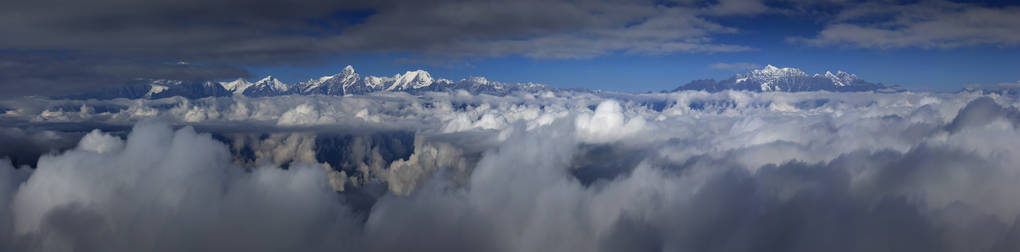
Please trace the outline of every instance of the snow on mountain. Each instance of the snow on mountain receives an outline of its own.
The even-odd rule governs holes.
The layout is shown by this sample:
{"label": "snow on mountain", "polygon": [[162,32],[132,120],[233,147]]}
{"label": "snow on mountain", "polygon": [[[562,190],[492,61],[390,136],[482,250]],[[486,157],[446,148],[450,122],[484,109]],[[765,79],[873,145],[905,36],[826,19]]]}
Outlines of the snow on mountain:
{"label": "snow on mountain", "polygon": [[348,94],[355,90],[353,89],[359,88],[356,86],[364,86],[364,85],[360,77],[354,70],[352,66],[348,65],[344,69],[342,73],[344,77],[339,83],[341,84],[341,89],[343,90],[343,94]]}
{"label": "snow on mountain", "polygon": [[287,91],[289,88],[286,84],[280,81],[276,78],[272,76],[268,76],[264,78],[255,83],[256,86],[265,86],[270,87],[276,90],[285,91]]}
{"label": "snow on mountain", "polygon": [[[120,88],[92,92],[69,97],[86,99],[139,98],[150,98],[154,99],[177,96],[189,98],[216,97],[239,95],[254,97],[274,96],[295,94],[300,95],[357,95],[383,91],[417,94],[425,92],[446,92],[454,90],[463,90],[473,93],[483,93],[493,95],[504,95],[516,92],[530,92],[557,89],[546,85],[530,83],[526,84],[492,81],[482,77],[470,77],[455,81],[434,77],[428,72],[424,70],[407,71],[402,74],[396,74],[391,77],[369,76],[363,77],[356,72],[353,67],[348,65],[336,74],[314,78],[291,86],[271,76],[252,83],[244,79],[222,82],[186,82],[178,80],[156,79],[139,79],[136,84]],[[812,91],[849,92],[866,91],[895,91],[900,89],[860,80],[857,75],[841,71],[827,71],[821,74],[810,75],[797,68],[768,65],[763,68],[735,75],[725,80],[698,80],[692,81],[674,90],[699,90],[713,92],[728,90],[745,90],[759,92],[789,92]]]}
{"label": "snow on mountain", "polygon": [[[484,77],[469,77],[455,82],[452,82],[439,85],[435,85],[447,90],[464,90],[473,93],[481,93],[493,95],[506,95],[515,92],[533,92],[554,90],[555,88],[542,84],[532,83],[507,83],[489,80]],[[442,79],[436,82],[439,83],[443,83]]]}
{"label": "snow on mountain", "polygon": [[183,82],[178,80],[173,80],[158,79],[154,80],[150,80],[148,85],[149,87],[148,91],[142,96],[145,98],[153,98],[154,96],[158,96],[162,93],[168,90],[172,87],[179,86],[183,84]]}
{"label": "snow on mountain", "polygon": [[358,84],[361,80],[359,75],[354,70],[353,66],[348,65],[339,73],[334,75],[321,77],[297,84],[298,92],[302,94],[345,95],[348,89],[353,86]]}
{"label": "snow on mountain", "polygon": [[287,94],[290,89],[288,85],[271,76],[268,76],[256,82],[250,87],[243,91],[244,96],[254,97],[273,96]]}
{"label": "snow on mountain", "polygon": [[840,86],[848,86],[853,84],[857,79],[857,75],[847,73],[842,71],[837,71],[837,74],[833,74],[827,70],[824,76],[832,80],[835,85]]}
{"label": "snow on mountain", "polygon": [[255,84],[241,78],[236,79],[236,80],[228,82],[219,82],[220,85],[226,90],[231,92],[236,95],[242,95],[246,89],[250,87]]}
{"label": "snow on mountain", "polygon": [[765,68],[754,70],[747,74],[737,76],[736,83],[753,82],[758,83],[761,91],[783,91],[783,86],[779,83],[787,83],[795,81],[798,78],[806,77],[808,75],[801,70],[794,68],[779,68],[768,64]]}
{"label": "snow on mountain", "polygon": [[443,78],[439,78],[434,81],[433,84],[439,84],[444,85],[451,84],[454,82],[448,79]]}
{"label": "snow on mountain", "polygon": [[295,87],[299,93],[308,93],[314,90],[319,88],[324,82],[330,78],[330,76],[325,76],[317,79],[311,79],[307,81],[298,83],[295,86]]}
{"label": "snow on mountain", "polygon": [[746,90],[764,92],[786,91],[790,92],[826,90],[831,91],[864,91],[885,89],[885,86],[859,80],[856,75],[840,71],[835,74],[827,71],[824,75],[820,74],[810,75],[797,68],[781,68],[770,65],[744,74],[737,74],[729,79],[720,81],[710,80],[701,80],[693,81],[674,90],[674,91],[687,90],[701,90],[713,92],[725,90]]}
{"label": "snow on mountain", "polygon": [[152,96],[160,93],[165,91],[170,88],[169,87],[161,85],[155,84],[150,84],[150,88],[148,92],[144,95],[144,97],[149,98],[154,97]]}
{"label": "snow on mountain", "polygon": [[416,89],[424,88],[429,86],[433,84],[434,80],[428,72],[423,70],[417,70],[413,71],[408,71],[402,75],[395,75],[393,78],[393,82],[386,90],[392,91],[396,91]]}
{"label": "snow on mountain", "polygon": [[403,74],[397,74],[392,77],[367,76],[362,79],[352,66],[346,66],[340,73],[329,76],[325,76],[296,84],[297,93],[306,94],[343,95],[363,94],[380,91],[426,91],[436,89],[432,84],[449,84],[454,82],[446,79],[435,79],[426,71],[422,70],[408,71]]}
{"label": "snow on mountain", "polygon": [[227,89],[220,83],[208,81],[202,82],[187,82],[172,80],[154,80],[149,83],[149,92],[141,97],[156,99],[177,96],[188,98],[219,97],[230,96],[234,94],[232,91]]}
{"label": "snow on mountain", "polygon": [[138,79],[136,84],[121,88],[105,89],[66,97],[64,98],[83,99],[144,98],[155,99],[177,96],[193,98],[235,96],[258,97],[290,95],[357,95],[383,91],[402,92],[417,94],[424,92],[446,92],[454,90],[463,90],[474,93],[484,93],[492,95],[504,95],[512,92],[523,91],[527,92],[554,89],[546,85],[531,83],[525,84],[490,81],[483,77],[471,77],[455,81],[443,78],[435,78],[425,70],[408,71],[402,74],[396,74],[391,77],[369,76],[361,77],[352,66],[347,65],[339,73],[312,79],[291,85],[285,83],[276,78],[269,76],[253,83],[241,78],[230,81],[214,82],[187,82],[179,80],[159,79]]}
{"label": "snow on mountain", "polygon": [[494,81],[490,81],[484,77],[472,76],[467,78],[466,78],[459,81],[454,84],[456,88],[461,89],[469,90],[490,89],[494,89],[498,90],[501,89],[505,89],[506,84]]}
{"label": "snow on mountain", "polygon": [[772,83],[787,79],[807,76],[807,74],[796,68],[779,68],[772,65],[768,65],[762,69],[752,70],[749,74],[738,75],[740,78],[745,80],[750,79],[765,83]]}
{"label": "snow on mountain", "polygon": [[372,89],[377,90],[381,90],[385,88],[387,84],[391,83],[395,80],[394,79],[393,77],[383,77],[371,76],[367,76],[364,80],[366,86]]}

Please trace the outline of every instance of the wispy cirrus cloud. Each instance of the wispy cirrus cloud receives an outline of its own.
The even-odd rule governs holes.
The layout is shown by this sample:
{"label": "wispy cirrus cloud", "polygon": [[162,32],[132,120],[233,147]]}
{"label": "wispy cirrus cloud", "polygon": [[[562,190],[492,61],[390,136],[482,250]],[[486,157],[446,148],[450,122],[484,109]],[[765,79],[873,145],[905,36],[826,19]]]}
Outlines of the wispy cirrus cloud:
{"label": "wispy cirrus cloud", "polygon": [[762,65],[757,64],[743,62],[729,63],[725,63],[719,62],[721,63],[716,63],[709,65],[709,69],[715,70],[732,71],[744,71],[746,70],[760,68]]}
{"label": "wispy cirrus cloud", "polygon": [[886,49],[903,48],[941,49],[974,46],[1015,46],[1020,44],[1020,35],[1014,31],[1020,30],[1020,7],[998,7],[936,0],[901,5],[885,3],[867,3],[847,6],[814,37],[790,37],[786,41],[814,46],[837,46]]}
{"label": "wispy cirrus cloud", "polygon": [[[214,3],[202,1],[160,1],[138,4],[131,1],[109,0],[81,4],[71,1],[52,0],[11,4],[2,10],[0,30],[6,34],[19,34],[0,42],[0,47],[14,49],[55,49],[162,57],[179,57],[189,60],[253,63],[286,61],[323,53],[402,52],[420,54],[483,56],[517,55],[536,58],[584,58],[619,51],[654,54],[681,52],[713,52],[746,50],[746,46],[712,42],[712,35],[736,31],[701,17],[701,9],[693,4],[661,5],[651,1],[469,1],[376,1],[368,2],[346,1],[314,1],[283,5],[272,1],[219,1]],[[57,9],[45,8],[54,5],[69,6]]]}

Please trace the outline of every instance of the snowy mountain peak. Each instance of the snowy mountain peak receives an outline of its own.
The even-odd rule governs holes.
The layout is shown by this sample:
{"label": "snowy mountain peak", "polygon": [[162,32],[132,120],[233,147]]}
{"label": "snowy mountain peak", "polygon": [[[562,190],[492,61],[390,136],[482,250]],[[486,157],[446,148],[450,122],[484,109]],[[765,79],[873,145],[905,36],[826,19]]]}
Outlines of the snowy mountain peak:
{"label": "snowy mountain peak", "polygon": [[336,77],[340,77],[338,80],[346,86],[351,84],[360,80],[360,76],[354,70],[352,66],[348,65],[348,66],[344,68],[342,72],[336,75],[333,76]]}
{"label": "snowy mountain peak", "polygon": [[426,92],[443,92],[462,90],[473,93],[484,93],[492,95],[505,95],[511,92],[522,91],[547,91],[555,88],[539,84],[506,83],[488,80],[483,77],[470,77],[456,81],[444,78],[433,77],[430,73],[424,70],[407,71],[401,74],[396,74],[391,77],[361,76],[355,72],[353,66],[347,65],[338,73],[308,80],[291,85],[287,84],[272,76],[266,76],[253,83],[243,78],[230,81],[217,82],[209,81],[200,82],[196,81],[185,82],[180,80],[156,79],[136,79],[137,83],[128,87],[98,91],[93,93],[85,93],[72,97],[96,98],[140,98],[155,99],[178,96],[188,98],[243,96],[252,98],[261,97],[291,95],[319,95],[342,96],[366,94],[383,91],[392,91],[419,94]]}
{"label": "snowy mountain peak", "polygon": [[761,91],[783,91],[782,87],[775,84],[782,82],[787,82],[793,79],[808,76],[808,75],[799,69],[795,68],[779,68],[772,65],[768,65],[762,69],[757,69],[747,74],[737,76],[736,83],[742,83],[748,81],[760,84]]}
{"label": "snowy mountain peak", "polygon": [[837,71],[837,74],[834,74],[827,70],[824,76],[832,81],[834,85],[841,86],[848,86],[853,84],[857,80],[857,76],[855,74],[851,74],[841,71]]}
{"label": "snowy mountain peak", "polygon": [[254,84],[242,78],[237,79],[229,82],[218,82],[224,89],[233,93],[237,95],[243,94],[245,90]]}
{"label": "snowy mountain peak", "polygon": [[263,78],[256,82],[257,83],[266,83],[271,82],[275,80],[278,81],[276,78],[270,75]]}
{"label": "snowy mountain peak", "polygon": [[808,75],[801,69],[768,65],[763,68],[753,70],[743,74],[738,74],[729,79],[720,81],[710,80],[696,80],[675,90],[704,90],[711,91],[734,90],[748,90],[764,92],[782,91],[786,92],[815,91],[823,90],[830,91],[865,91],[880,90],[886,88],[885,86],[860,80],[856,75],[841,71],[835,73],[827,71],[823,74]]}
{"label": "snowy mountain peak", "polygon": [[394,83],[386,90],[402,90],[417,89],[427,87],[431,85],[435,81],[428,72],[423,70],[416,70],[414,71],[407,71],[405,74],[401,75],[394,76]]}
{"label": "snowy mountain peak", "polygon": [[798,76],[806,76],[808,75],[799,69],[795,68],[779,68],[772,65],[767,65],[765,68],[752,71],[748,76],[763,78],[776,78]]}
{"label": "snowy mountain peak", "polygon": [[284,91],[288,90],[288,86],[284,83],[272,76],[268,76],[260,80],[255,83],[255,86],[263,87],[267,88],[271,90]]}
{"label": "snowy mountain peak", "polygon": [[344,93],[346,88],[356,84],[360,81],[360,76],[354,70],[352,66],[348,65],[339,73],[314,79],[298,84],[300,93],[309,94],[314,93],[335,95]]}

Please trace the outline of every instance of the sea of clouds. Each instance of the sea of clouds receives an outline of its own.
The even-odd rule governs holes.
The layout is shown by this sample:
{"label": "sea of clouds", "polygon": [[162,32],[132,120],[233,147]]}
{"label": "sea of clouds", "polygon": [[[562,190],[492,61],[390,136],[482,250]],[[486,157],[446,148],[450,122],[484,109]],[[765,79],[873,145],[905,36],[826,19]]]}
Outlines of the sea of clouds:
{"label": "sea of clouds", "polygon": [[421,94],[379,93],[361,96],[302,96],[137,100],[55,100],[32,97],[0,101],[0,178],[0,251],[370,251],[418,250],[501,251],[1019,251],[1020,239],[1020,97],[976,92],[827,93],[680,92],[638,94],[601,92],[553,91],[494,96],[458,92]]}

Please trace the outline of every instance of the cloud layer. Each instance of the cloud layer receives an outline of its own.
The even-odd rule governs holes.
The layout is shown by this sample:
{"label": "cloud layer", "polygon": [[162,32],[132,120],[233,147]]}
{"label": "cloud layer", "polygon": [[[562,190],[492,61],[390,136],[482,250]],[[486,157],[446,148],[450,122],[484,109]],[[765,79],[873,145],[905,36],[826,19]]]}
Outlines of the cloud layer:
{"label": "cloud layer", "polygon": [[[687,92],[657,94],[577,93],[562,91],[499,97],[461,93],[427,93],[420,96],[386,93],[358,97],[294,96],[285,97],[86,101],[56,101],[32,99],[5,102],[5,118],[14,129],[33,124],[36,131],[66,132],[65,125],[104,125],[113,132],[89,131],[73,146],[45,154],[32,166],[16,169],[5,159],[0,165],[0,246],[8,250],[191,251],[228,250],[485,250],[489,251],[552,250],[618,251],[649,250],[746,251],[1016,251],[1020,200],[1015,199],[1020,115],[1016,96],[979,93],[803,93]],[[134,125],[122,132],[115,125]]]}
{"label": "cloud layer", "polygon": [[[160,1],[143,4],[117,0],[93,2],[86,4],[58,0],[54,1],[11,4],[0,30],[18,35],[0,43],[0,48],[21,49],[57,49],[94,51],[176,57],[193,60],[260,62],[293,59],[319,53],[410,51],[424,54],[486,56],[519,55],[537,58],[571,58],[596,56],[612,51],[628,51],[654,54],[681,51],[730,51],[747,50],[742,46],[718,44],[709,41],[712,34],[730,33],[735,30],[698,17],[705,12],[692,3],[657,4],[650,1],[517,1],[513,2],[485,1],[479,2],[445,1],[414,2],[396,1],[357,2],[353,1],[311,1],[294,4],[283,4],[271,1],[220,1],[213,3],[202,1]],[[55,5],[67,7],[54,10],[46,7]]]}

